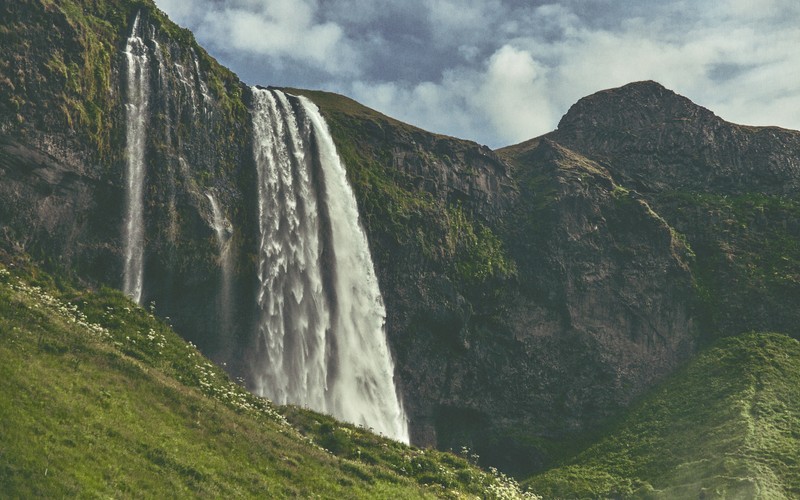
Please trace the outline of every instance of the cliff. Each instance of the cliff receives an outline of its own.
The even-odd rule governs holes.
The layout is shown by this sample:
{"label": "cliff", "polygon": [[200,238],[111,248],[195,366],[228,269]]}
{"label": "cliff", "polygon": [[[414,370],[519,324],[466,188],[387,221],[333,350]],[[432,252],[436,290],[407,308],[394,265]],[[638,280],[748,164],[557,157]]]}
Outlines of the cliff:
{"label": "cliff", "polygon": [[690,253],[673,229],[642,200],[615,183],[605,168],[548,140],[534,151],[502,157],[476,144],[428,133],[376,113],[344,97],[318,92],[292,90],[314,99],[326,116],[358,197],[387,308],[387,326],[407,411],[411,419],[412,442],[446,448],[472,447],[486,462],[517,473],[544,466],[563,439],[591,431],[691,355],[698,338],[692,315],[692,277],[688,267]]}
{"label": "cliff", "polygon": [[[4,242],[91,283],[122,287],[123,220],[125,211],[125,192],[127,72],[125,45],[138,15],[142,16],[137,30],[149,54],[146,86],[150,108],[146,120],[144,217],[146,228],[143,304],[154,304],[157,311],[221,363],[233,359],[237,340],[222,330],[217,296],[220,289],[219,260],[209,193],[224,207],[225,217],[234,221],[230,245],[236,266],[233,304],[252,304],[253,256],[256,250],[253,216],[255,172],[252,162],[249,114],[243,100],[247,88],[196,44],[191,34],[174,25],[150,2],[43,2],[33,1],[11,2],[1,6],[5,41],[0,47],[5,64],[0,70],[3,91],[0,95],[0,161],[2,165],[0,205]],[[237,331],[249,328],[252,309],[245,307],[232,313],[238,324],[224,330]]]}

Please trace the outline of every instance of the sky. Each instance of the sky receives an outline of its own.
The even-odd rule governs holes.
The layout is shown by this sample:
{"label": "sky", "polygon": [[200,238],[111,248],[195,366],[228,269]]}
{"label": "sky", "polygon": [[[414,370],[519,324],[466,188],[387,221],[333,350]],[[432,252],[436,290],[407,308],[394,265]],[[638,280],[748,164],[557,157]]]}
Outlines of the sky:
{"label": "sky", "polygon": [[243,0],[155,0],[174,22],[192,30],[200,44],[247,83],[326,90],[343,94],[388,115],[430,131],[472,140],[494,148],[517,143],[555,129],[561,116],[582,96],[635,81],[655,80],[730,121],[750,125],[775,125],[800,131],[800,3],[796,0],[554,0]]}

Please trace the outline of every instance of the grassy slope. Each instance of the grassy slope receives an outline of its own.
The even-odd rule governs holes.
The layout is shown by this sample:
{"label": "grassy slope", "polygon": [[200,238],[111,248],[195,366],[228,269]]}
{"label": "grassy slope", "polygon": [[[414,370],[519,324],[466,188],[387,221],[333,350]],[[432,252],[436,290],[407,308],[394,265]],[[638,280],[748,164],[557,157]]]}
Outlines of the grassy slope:
{"label": "grassy slope", "polygon": [[545,495],[573,498],[619,496],[681,498],[713,497],[736,498],[795,498],[800,496],[800,475],[797,468],[800,463],[800,342],[783,335],[750,333],[720,341],[632,408],[615,429],[568,464],[528,479],[531,488]]}
{"label": "grassy slope", "polygon": [[[479,496],[498,497],[504,493],[519,494],[512,481],[484,472],[455,455],[407,447],[310,411],[293,408],[274,408],[269,402],[248,394],[158,320],[134,306],[117,291],[105,290],[95,293],[76,291],[18,262],[16,266],[0,267],[0,422],[0,491],[13,497],[113,496],[309,497],[396,498]],[[288,420],[297,422],[305,437]]]}

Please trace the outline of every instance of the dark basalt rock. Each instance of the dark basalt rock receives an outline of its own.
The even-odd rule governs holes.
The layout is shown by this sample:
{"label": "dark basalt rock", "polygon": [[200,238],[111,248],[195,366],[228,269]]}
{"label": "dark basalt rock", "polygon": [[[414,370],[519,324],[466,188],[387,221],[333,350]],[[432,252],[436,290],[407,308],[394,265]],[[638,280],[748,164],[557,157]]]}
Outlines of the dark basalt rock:
{"label": "dark basalt rock", "polygon": [[415,286],[410,300],[392,309],[432,310],[431,302],[448,305],[450,330],[440,323],[441,313],[433,318],[413,313],[399,329],[409,341],[398,346],[398,359],[417,438],[455,449],[467,444],[488,462],[517,473],[544,466],[546,443],[589,431],[627,405],[632,399],[674,369],[693,352],[696,340],[691,311],[692,283],[686,248],[675,239],[669,226],[645,204],[614,184],[602,167],[554,143],[543,141],[537,148],[512,160],[519,189],[506,215],[507,240],[518,267],[518,279],[506,285],[500,310],[492,316],[470,315],[471,307],[442,295],[446,288],[432,283],[426,287]]}
{"label": "dark basalt rock", "polygon": [[753,330],[778,331],[800,337],[800,312],[793,305],[800,297],[800,229],[797,223],[800,206],[800,132],[773,127],[751,127],[728,123],[712,113],[654,82],[639,82],[593,94],[575,104],[548,137],[603,164],[617,182],[634,189],[681,234],[697,256],[692,268],[698,291],[698,318],[707,334],[730,335]]}
{"label": "dark basalt rock", "polygon": [[563,145],[608,165],[620,182],[643,193],[667,190],[686,190],[733,194],[755,192],[795,195],[800,185],[800,133],[775,127],[747,127],[726,122],[708,110],[654,82],[649,81],[629,84],[620,88],[603,91],[579,100],[560,121],[557,130],[547,136]]}

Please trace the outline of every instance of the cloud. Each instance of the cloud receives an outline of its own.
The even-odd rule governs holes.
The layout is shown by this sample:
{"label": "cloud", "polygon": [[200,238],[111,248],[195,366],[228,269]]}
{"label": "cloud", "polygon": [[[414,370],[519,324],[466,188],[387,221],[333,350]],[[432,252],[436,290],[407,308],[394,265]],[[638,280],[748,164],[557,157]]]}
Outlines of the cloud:
{"label": "cloud", "polygon": [[507,142],[518,142],[552,129],[553,118],[547,91],[547,69],[535,60],[529,52],[506,45],[493,54],[488,63],[477,99],[476,105],[490,120],[499,138]]}
{"label": "cloud", "polygon": [[553,0],[547,3],[522,0],[439,0],[435,2],[376,0],[196,0],[191,6],[179,0],[157,0],[162,9],[191,29],[208,49],[250,82],[314,87],[344,93],[389,115],[433,131],[475,140],[495,147],[523,140],[552,130],[569,106],[584,95],[637,80],[654,79],[731,121],[760,125],[773,124],[800,129],[800,62],[800,4],[794,0],[722,0],[714,4],[676,0],[611,1]]}
{"label": "cloud", "polygon": [[465,138],[474,138],[494,145],[523,140],[552,129],[553,112],[547,101],[546,69],[534,60],[528,52],[509,46],[502,46],[479,68],[463,67],[446,71],[439,82],[423,82],[408,86],[394,83],[378,83],[358,82],[352,86],[352,95],[368,105],[385,111],[392,116],[417,124],[424,123],[426,128]]}
{"label": "cloud", "polygon": [[200,40],[211,45],[211,48],[220,48],[227,52],[237,51],[241,53],[260,56],[276,65],[281,65],[287,61],[297,64],[312,65],[330,75],[343,75],[358,73],[357,53],[351,46],[342,27],[335,22],[319,22],[319,5],[312,0],[231,0],[224,2],[199,2],[191,5],[179,0],[159,0],[159,5],[178,20],[188,24]]}

